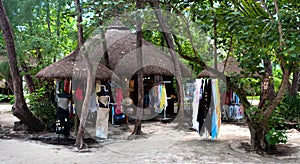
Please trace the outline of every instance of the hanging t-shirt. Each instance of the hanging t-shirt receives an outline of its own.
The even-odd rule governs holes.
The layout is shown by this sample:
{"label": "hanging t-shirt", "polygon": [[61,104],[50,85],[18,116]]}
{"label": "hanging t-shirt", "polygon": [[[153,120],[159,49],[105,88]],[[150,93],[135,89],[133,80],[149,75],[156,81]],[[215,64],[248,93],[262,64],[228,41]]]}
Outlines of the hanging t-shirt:
{"label": "hanging t-shirt", "polygon": [[120,88],[116,88],[116,105],[115,114],[118,114],[116,115],[122,114],[122,104],[123,98],[122,89]]}

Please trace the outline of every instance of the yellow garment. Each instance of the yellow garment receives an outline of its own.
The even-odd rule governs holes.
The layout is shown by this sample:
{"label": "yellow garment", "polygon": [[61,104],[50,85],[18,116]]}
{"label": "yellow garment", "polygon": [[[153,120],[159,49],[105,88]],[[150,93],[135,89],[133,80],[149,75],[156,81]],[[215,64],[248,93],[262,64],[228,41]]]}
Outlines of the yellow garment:
{"label": "yellow garment", "polygon": [[162,85],[161,94],[160,108],[161,110],[165,108],[167,105],[167,100],[166,89],[164,85]]}

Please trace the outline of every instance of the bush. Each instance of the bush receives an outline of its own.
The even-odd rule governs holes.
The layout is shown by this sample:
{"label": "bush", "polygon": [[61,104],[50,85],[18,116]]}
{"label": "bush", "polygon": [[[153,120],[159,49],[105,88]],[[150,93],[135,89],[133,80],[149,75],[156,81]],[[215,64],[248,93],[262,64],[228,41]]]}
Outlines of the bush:
{"label": "bush", "polygon": [[30,110],[38,117],[42,119],[43,121],[47,126],[47,130],[49,130],[51,131],[54,124],[56,120],[56,107],[51,101],[43,100],[44,101],[40,101],[40,102],[30,106]]}
{"label": "bush", "polygon": [[300,124],[299,119],[300,121],[300,98],[299,96],[295,96],[285,95],[285,96],[282,101],[277,107],[272,114],[272,115],[269,120],[269,127],[272,129],[267,133],[266,138],[267,141],[270,146],[273,146],[280,143],[286,143],[287,141],[286,130],[292,127],[287,125],[294,123],[297,123],[296,128],[299,128]]}
{"label": "bush", "polygon": [[287,122],[294,123],[298,123],[299,125],[300,115],[300,96],[294,96],[286,95],[283,99],[281,103],[278,106],[275,111],[276,111],[277,115],[280,115],[286,123]]}
{"label": "bush", "polygon": [[272,128],[266,135],[266,139],[268,143],[269,146],[274,146],[280,143],[284,143],[284,145],[287,141],[287,136],[285,132],[286,131],[281,130],[277,130],[274,128]]}
{"label": "bush", "polygon": [[55,123],[56,119],[56,106],[49,100],[44,98],[45,92],[46,94],[46,89],[42,87],[43,88],[38,89],[37,91],[30,94],[26,97],[29,101],[28,106],[29,104],[29,108],[37,117],[41,118],[46,125],[47,126],[47,130],[51,130],[51,129]]}

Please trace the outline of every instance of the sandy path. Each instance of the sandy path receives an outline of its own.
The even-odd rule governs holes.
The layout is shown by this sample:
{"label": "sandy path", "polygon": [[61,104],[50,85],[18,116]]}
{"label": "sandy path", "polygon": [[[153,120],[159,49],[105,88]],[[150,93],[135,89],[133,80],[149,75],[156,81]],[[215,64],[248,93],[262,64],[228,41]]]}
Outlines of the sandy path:
{"label": "sandy path", "polygon": [[[262,156],[246,152],[238,148],[240,141],[249,141],[249,131],[247,127],[228,124],[221,124],[220,134],[216,140],[212,141],[199,136],[195,131],[182,131],[174,130],[174,124],[163,124],[159,122],[143,123],[143,131],[147,133],[146,138],[136,139],[137,140],[115,139],[107,140],[92,147],[79,151],[73,146],[52,145],[43,143],[37,141],[10,139],[0,139],[0,163],[78,163],[267,163],[300,163],[300,133],[296,131],[291,131],[288,134],[290,139],[288,145],[292,147],[295,151],[291,156],[278,157],[274,156]],[[130,132],[124,134],[124,136],[129,136]]]}

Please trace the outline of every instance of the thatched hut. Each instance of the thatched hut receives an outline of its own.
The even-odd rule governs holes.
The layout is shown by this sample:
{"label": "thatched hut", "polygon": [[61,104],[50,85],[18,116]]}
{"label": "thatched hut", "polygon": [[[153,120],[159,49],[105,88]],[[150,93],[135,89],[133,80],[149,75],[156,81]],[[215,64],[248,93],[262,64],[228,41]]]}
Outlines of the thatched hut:
{"label": "thatched hut", "polygon": [[[129,75],[135,72],[141,68],[137,68],[136,49],[136,35],[132,33],[129,29],[124,26],[121,21],[117,20],[108,26],[105,34],[108,50],[109,62],[109,66],[117,75],[121,76],[125,75]],[[174,63],[170,55],[155,47],[155,46],[143,39],[142,56],[143,54],[143,64],[142,62],[143,67],[144,75],[161,75],[174,76],[175,73],[174,68]],[[187,77],[191,76],[191,72],[189,70],[186,65],[179,61],[180,65],[180,69],[182,73],[182,76]]]}
{"label": "thatched hut", "polygon": [[[85,62],[77,62],[82,60],[79,55],[78,56],[79,50],[77,49],[71,53],[62,59],[50,65],[39,71],[36,75],[36,77],[47,80],[58,79],[73,79],[71,78],[81,79],[86,78],[87,72],[87,70],[85,66]],[[105,79],[110,79],[119,80],[118,76],[115,75],[115,73],[102,64],[98,63],[96,72],[95,77],[96,80]]]}
{"label": "thatched hut", "polygon": [[[241,76],[240,74],[242,70],[243,69],[239,67],[240,63],[234,58],[232,57],[228,57],[228,59],[226,59],[221,62],[217,63],[217,70],[221,72],[224,72],[225,75],[231,77]],[[209,71],[205,69],[197,76],[201,78],[203,77],[208,78],[216,78],[217,76],[210,71]]]}

